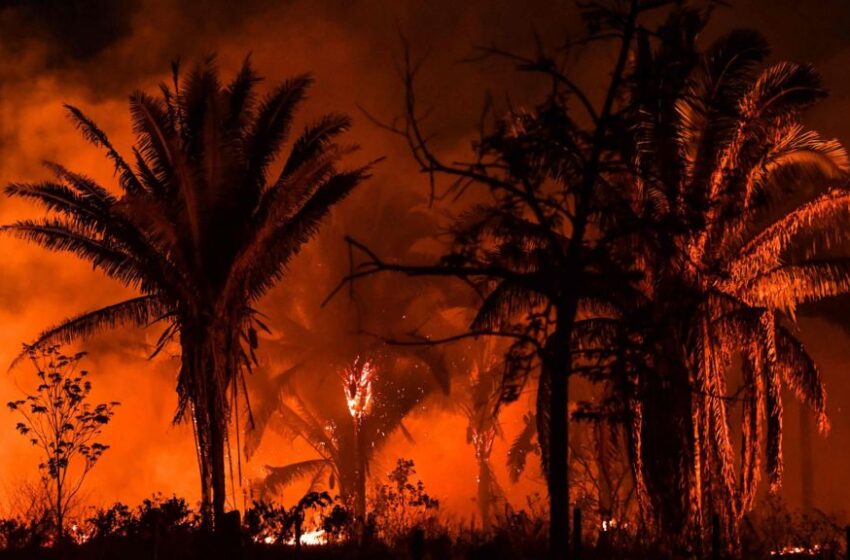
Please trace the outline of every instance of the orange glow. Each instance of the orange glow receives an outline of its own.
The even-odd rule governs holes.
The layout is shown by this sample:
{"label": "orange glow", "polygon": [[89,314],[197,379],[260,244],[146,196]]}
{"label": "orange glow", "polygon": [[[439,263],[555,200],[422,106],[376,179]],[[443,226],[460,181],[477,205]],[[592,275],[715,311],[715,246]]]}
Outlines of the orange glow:
{"label": "orange glow", "polygon": [[[300,544],[307,546],[312,546],[323,545],[327,543],[327,539],[324,530],[318,528],[317,530],[309,531],[302,534],[300,538]],[[294,544],[294,537],[289,544]]]}

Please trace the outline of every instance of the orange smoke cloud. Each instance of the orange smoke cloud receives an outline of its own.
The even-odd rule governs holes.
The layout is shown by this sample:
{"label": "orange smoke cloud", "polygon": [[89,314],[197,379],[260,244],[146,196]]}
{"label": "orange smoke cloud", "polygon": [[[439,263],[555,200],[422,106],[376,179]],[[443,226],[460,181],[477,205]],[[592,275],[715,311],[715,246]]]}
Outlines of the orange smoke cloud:
{"label": "orange smoke cloud", "polygon": [[[523,94],[511,72],[502,64],[479,65],[457,64],[475,45],[505,38],[513,44],[530,45],[532,24],[553,30],[557,10],[541,2],[534,17],[525,16],[521,6],[504,6],[495,14],[484,1],[463,7],[400,5],[391,1],[360,4],[290,2],[284,5],[259,1],[238,4],[198,2],[180,14],[168,1],[150,0],[123,4],[94,2],[85,16],[56,2],[38,9],[23,3],[0,9],[0,29],[5,30],[0,47],[0,164],[3,181],[36,181],[47,177],[39,162],[50,159],[93,176],[104,185],[113,185],[112,170],[99,151],[87,145],[64,117],[62,103],[80,106],[108,133],[116,146],[126,152],[133,142],[125,98],[134,89],[154,90],[159,81],[168,79],[168,63],[177,56],[188,62],[215,51],[225,75],[250,51],[256,67],[272,82],[307,70],[317,77],[303,119],[331,110],[347,112],[357,117],[351,139],[362,145],[362,157],[388,156],[373,180],[339,209],[328,242],[313,244],[292,266],[294,273],[262,304],[272,326],[281,329],[288,311],[278,306],[292,293],[309,287],[320,301],[338,279],[316,269],[346,258],[340,233],[344,231],[366,239],[379,239],[388,232],[373,232],[375,200],[400,207],[418,205],[427,188],[401,144],[360,117],[356,102],[389,119],[400,109],[401,87],[393,65],[401,30],[417,45],[434,48],[428,72],[423,77],[422,94],[445,106],[439,117],[442,149],[464,150],[474,130],[484,84],[512,89],[512,95]],[[96,397],[123,403],[103,437],[112,446],[88,480],[88,502],[99,504],[120,500],[135,503],[157,490],[198,499],[197,476],[190,426],[170,424],[175,408],[176,355],[146,360],[157,333],[129,330],[105,333],[80,345],[89,351],[87,367],[92,371]],[[23,343],[54,322],[78,312],[120,300],[129,290],[93,272],[70,256],[49,253],[5,237],[0,239],[0,251],[5,256],[0,286],[0,364],[10,364]],[[474,511],[476,469],[473,452],[465,442],[465,419],[441,406],[428,404],[409,421],[416,445],[396,437],[377,460],[372,472],[377,480],[401,456],[413,458],[430,491],[441,498],[452,513],[467,516]],[[0,430],[5,431],[0,461],[15,468],[0,469],[0,478],[10,490],[22,479],[35,477],[36,456],[25,440],[15,436],[11,416],[0,414]],[[308,447],[266,434],[257,455],[245,466],[246,478],[261,476],[264,466],[310,457]],[[31,383],[31,371],[26,363],[0,380],[0,392],[12,399]],[[540,490],[536,482],[510,487],[504,467],[505,448],[494,453],[496,471],[518,501],[530,490]],[[34,214],[33,208],[6,200],[0,206],[2,223]],[[510,435],[527,404],[512,406],[505,418],[505,432]],[[323,313],[318,307],[301,309],[302,313]],[[395,314],[386,309],[388,330]]]}
{"label": "orange smoke cloud", "polygon": [[[400,112],[401,86],[394,64],[399,51],[398,32],[407,36],[416,51],[431,53],[418,85],[423,104],[436,106],[432,126],[439,150],[462,159],[474,134],[485,88],[501,100],[508,91],[514,104],[529,100],[546,84],[520,77],[503,61],[458,63],[476,47],[494,42],[520,52],[534,52],[533,29],[549,44],[559,44],[578,23],[569,3],[538,0],[527,2],[401,2],[374,0],[351,3],[320,1],[183,2],[180,11],[169,1],[93,2],[75,12],[59,0],[37,4],[42,8],[18,1],[0,9],[0,178],[2,182],[39,180],[47,177],[39,162],[51,159],[112,185],[112,170],[99,151],[86,145],[63,115],[63,102],[83,107],[125,153],[133,142],[125,98],[135,88],[153,91],[159,81],[168,79],[168,63],[177,56],[188,62],[215,51],[226,76],[251,52],[256,68],[272,82],[308,70],[317,78],[302,118],[330,111],[348,112],[356,117],[351,139],[362,145],[362,158],[387,157],[372,180],[338,209],[331,226],[291,265],[292,273],[261,305],[275,330],[284,332],[294,293],[311,292],[310,302],[295,311],[307,314],[332,313],[317,306],[339,278],[321,269],[341,270],[348,259],[340,234],[345,231],[382,249],[392,247],[392,238],[406,223],[390,215],[376,221],[377,210],[421,206],[428,186],[401,143],[360,116],[358,103],[386,120]],[[166,355],[147,361],[156,333],[133,330],[107,333],[85,342],[97,398],[123,402],[103,438],[112,446],[88,480],[89,501],[100,505],[119,499],[133,504],[157,490],[198,499],[196,463],[190,426],[170,424],[176,405],[177,357]],[[81,311],[119,300],[130,292],[71,257],[51,253],[0,236],[0,370],[12,361],[23,343],[54,322]],[[423,482],[451,514],[468,518],[474,511],[476,472],[473,451],[465,439],[466,419],[451,409],[430,400],[407,423],[415,445],[396,435],[372,468],[373,479],[380,479],[399,457],[413,457]],[[842,402],[850,402],[850,391],[839,375],[850,357],[837,345],[817,344],[817,332],[844,341],[845,333],[820,322],[805,322],[815,357],[821,358],[831,392],[832,444],[850,439],[850,419]],[[0,482],[12,490],[18,481],[35,476],[36,457],[6,411],[0,414]],[[850,497],[839,476],[850,467],[850,455],[814,444],[819,477],[816,498],[823,507],[834,507]],[[264,464],[281,464],[311,457],[309,447],[270,434],[245,468],[248,477],[261,476]],[[529,492],[545,492],[535,466],[519,485],[509,484],[504,460],[509,440],[498,440],[492,455],[496,474],[511,501],[520,506]],[[0,379],[0,393],[9,401],[33,380],[26,364]],[[530,403],[524,399],[506,408],[501,423],[507,439],[518,432]],[[401,317],[391,309],[382,309],[378,324],[397,334],[417,324],[417,317]],[[4,199],[0,204],[0,223],[34,215],[32,208]],[[576,59],[574,64],[585,73],[605,66],[597,61]],[[788,485],[795,498],[797,468],[792,458],[788,467]],[[421,254],[433,253],[435,240],[420,243]],[[818,126],[827,133],[850,139],[844,130]],[[419,312],[426,315],[436,302],[421,302]],[[745,9],[736,17],[753,18],[758,11]],[[273,367],[285,366],[266,355],[260,357]],[[795,446],[793,428],[785,446]],[[847,48],[835,55],[847,62]]]}

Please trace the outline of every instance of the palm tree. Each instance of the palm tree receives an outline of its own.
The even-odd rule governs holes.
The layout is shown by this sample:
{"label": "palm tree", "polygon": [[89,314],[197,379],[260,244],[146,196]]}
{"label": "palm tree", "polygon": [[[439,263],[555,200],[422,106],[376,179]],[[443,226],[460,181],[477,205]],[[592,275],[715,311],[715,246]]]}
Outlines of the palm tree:
{"label": "palm tree", "polygon": [[403,424],[404,418],[416,409],[437,386],[430,378],[421,376],[411,360],[389,355],[360,360],[350,367],[359,372],[365,372],[368,363],[371,403],[367,412],[358,418],[351,412],[347,385],[350,380],[336,371],[328,371],[317,377],[314,372],[309,372],[312,384],[306,378],[296,382],[294,378],[308,371],[303,368],[293,368],[272,380],[276,384],[284,383],[283,392],[272,415],[262,425],[292,439],[301,439],[313,448],[319,457],[282,466],[267,466],[267,476],[260,482],[263,493],[279,491],[302,478],[310,477],[310,492],[321,486],[332,490],[337,486],[344,502],[353,506],[358,519],[365,519],[366,476],[374,457],[398,430],[408,439],[413,439]]}
{"label": "palm tree", "polygon": [[140,296],[75,316],[43,332],[30,346],[43,346],[72,340],[121,324],[147,325],[158,320],[166,325],[157,350],[174,338],[179,338],[182,361],[177,383],[178,405],[175,422],[190,414],[198,446],[203,512],[209,527],[225,512],[224,448],[231,403],[241,388],[240,377],[249,365],[258,337],[252,304],[283,276],[286,264],[316,231],[321,219],[368,175],[368,167],[340,171],[339,160],[354,149],[336,144],[335,139],[351,125],[347,116],[327,114],[308,126],[294,141],[279,173],[272,175],[272,167],[291,134],[293,118],[312,81],[308,74],[289,79],[258,100],[256,88],[259,78],[247,59],[231,83],[221,84],[214,59],[208,58],[180,81],[175,64],[173,86],[162,85],[161,98],[135,91],[130,98],[130,109],[136,140],[131,167],[95,123],[75,107],[67,106],[71,118],[87,140],[104,150],[115,167],[121,192],[113,193],[86,176],[49,163],[58,180],[33,184],[10,184],[6,194],[33,200],[46,208],[49,215],[39,220],[23,220],[4,227],[4,231],[52,250],[69,252],[91,263],[97,269],[140,292]]}
{"label": "palm tree", "polygon": [[491,457],[496,436],[501,436],[501,427],[499,421],[499,409],[501,404],[501,381],[502,371],[501,364],[493,358],[493,340],[489,339],[484,347],[470,348],[467,354],[472,356],[471,371],[465,385],[459,406],[467,420],[467,443],[472,446],[478,468],[477,483],[477,502],[483,530],[489,530],[491,522],[491,510],[495,501],[504,497],[504,492],[500,487],[491,466]]}
{"label": "palm tree", "polygon": [[[313,474],[320,462],[324,465],[319,479],[327,485],[331,479],[339,482],[344,497],[351,498],[359,516],[365,511],[365,474],[373,452],[346,454],[360,445],[380,445],[395,429],[402,429],[401,420],[421,399],[420,388],[429,393],[437,387],[447,394],[450,382],[447,354],[427,345],[392,345],[373,334],[383,330],[388,321],[400,326],[446,329],[449,322],[445,317],[452,309],[435,313],[435,303],[441,307],[455,302],[446,297],[436,298],[439,294],[410,285],[399,285],[389,277],[356,286],[347,297],[335,299],[322,306],[322,302],[351,264],[345,259],[334,259],[277,295],[271,304],[278,312],[273,320],[282,330],[270,336],[262,367],[256,369],[254,388],[262,397],[252,409],[253,429],[245,433],[245,453],[250,457],[257,451],[267,431],[282,428],[282,419],[291,418],[293,410],[309,423],[310,417],[301,413],[307,410],[318,420],[322,431],[328,418],[343,431],[357,427],[344,403],[343,383],[338,376],[367,357],[377,371],[376,392],[385,392],[394,400],[388,384],[403,381],[403,387],[418,387],[413,393],[405,392],[406,398],[416,398],[388,412],[382,396],[375,401],[377,407],[368,416],[390,414],[382,434],[368,433],[375,418],[366,418],[363,426],[339,442],[339,450],[327,453],[326,462],[310,461],[301,466],[275,467],[269,472]],[[433,237],[434,217],[425,211],[422,197],[373,197],[351,201],[350,212],[370,215],[371,219],[358,225],[382,236],[382,248],[393,254],[415,254]],[[339,220],[330,220],[309,250],[327,254],[338,250],[345,230]],[[318,444],[317,433],[304,432],[304,424],[299,423],[302,440]],[[314,393],[316,380],[320,380],[325,393]],[[305,407],[296,406],[299,398],[303,399]],[[357,477],[347,471],[357,467]],[[293,436],[292,426],[283,432]],[[301,271],[293,271],[293,278],[297,278]],[[272,476],[269,481],[279,480],[280,476]],[[272,487],[286,486],[275,482]]]}
{"label": "palm tree", "polygon": [[[635,265],[642,275],[642,298],[616,318],[627,326],[618,343],[631,354],[615,383],[628,415],[638,488],[650,502],[663,529],[686,540],[699,542],[712,516],[720,516],[730,546],[735,546],[738,523],[753,503],[760,474],[762,444],[772,490],[780,486],[782,474],[782,387],[787,387],[812,408],[822,431],[827,429],[824,386],[815,364],[794,332],[795,310],[802,304],[850,291],[850,262],[832,256],[823,249],[846,236],[837,226],[850,218],[850,192],[843,185],[850,165],[844,148],[835,140],[826,140],[800,123],[800,113],[825,95],[812,67],[783,62],[758,70],[768,53],[766,42],[755,32],[737,31],[720,39],[699,56],[693,48],[693,37],[681,34],[655,51],[643,49],[636,64],[633,104],[641,135],[634,155],[642,172],[636,185],[629,185],[632,209],[644,225],[623,249],[636,256]],[[733,449],[730,407],[741,403],[741,454],[737,460]],[[739,390],[730,392],[733,372],[741,381]]]}

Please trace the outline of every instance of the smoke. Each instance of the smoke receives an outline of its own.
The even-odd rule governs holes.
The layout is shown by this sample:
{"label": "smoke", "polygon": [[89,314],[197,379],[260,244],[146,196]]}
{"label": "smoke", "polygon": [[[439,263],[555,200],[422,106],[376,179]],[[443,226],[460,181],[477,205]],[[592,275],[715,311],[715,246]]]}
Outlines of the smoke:
{"label": "smoke", "polygon": [[[458,7],[449,2],[403,4],[389,1],[340,2],[182,2],[179,9],[165,0],[4,3],[0,9],[0,167],[4,181],[33,181],[47,178],[40,161],[54,160],[112,186],[112,171],[100,152],[83,142],[63,114],[62,103],[78,105],[94,118],[123,152],[133,144],[125,99],[134,89],[155,90],[158,82],[169,79],[169,63],[179,58],[185,66],[214,52],[226,76],[249,54],[269,85],[292,74],[309,71],[317,78],[301,122],[326,111],[344,111],[356,117],[351,139],[361,145],[364,160],[385,156],[373,179],[341,207],[320,235],[291,266],[290,274],[260,306],[275,334],[261,342],[259,375],[273,375],[289,364],[281,344],[314,345],[312,369],[323,374],[366,349],[377,351],[376,339],[355,334],[360,329],[385,334],[403,334],[419,327],[440,336],[449,326],[435,327],[434,308],[470,296],[465,290],[443,292],[424,285],[408,287],[402,296],[395,292],[399,279],[357,287],[356,301],[345,294],[323,309],[319,304],[347,269],[349,259],[341,235],[351,233],[390,257],[432,257],[439,246],[440,215],[423,209],[428,182],[417,173],[402,144],[361,117],[358,103],[385,120],[400,112],[401,82],[397,70],[402,33],[419,54],[430,52],[419,86],[423,100],[438,107],[433,124],[439,147],[450,156],[462,153],[474,133],[486,86],[499,96],[509,90],[517,101],[536,92],[542,84],[518,80],[507,64],[490,62],[474,65],[460,62],[477,46],[493,41],[527,51],[533,48],[534,29],[553,44],[562,41],[563,22],[576,19],[558,3],[472,2]],[[90,502],[103,503],[117,499],[135,503],[155,490],[198,498],[193,445],[190,427],[170,425],[175,407],[176,355],[146,360],[157,333],[129,330],[102,334],[84,343],[98,398],[123,402],[104,438],[113,445],[89,479]],[[4,237],[0,249],[5,257],[0,279],[0,363],[9,364],[22,344],[59,319],[130,296],[130,292],[68,256],[49,253]],[[465,420],[444,403],[428,401],[408,422],[416,444],[394,437],[376,464],[391,466],[399,456],[413,456],[425,483],[456,514],[473,512],[475,472],[473,453],[464,440]],[[272,434],[265,436],[255,458],[246,467],[246,477],[260,475],[264,464],[284,464],[311,454],[303,444],[292,445]],[[35,457],[23,439],[12,434],[11,418],[0,414],[0,424],[8,427],[3,463],[20,465],[20,470],[0,473],[8,482],[35,475]],[[32,379],[26,363],[2,380],[3,395],[13,396]],[[3,201],[0,216],[5,223],[38,212],[18,202]],[[254,407],[262,407],[264,397],[249,377]],[[504,451],[495,450],[497,472],[502,472]],[[296,336],[295,324],[304,325],[308,333]],[[508,413],[504,432],[514,433]],[[527,485],[516,492],[518,500],[528,491]],[[520,404],[514,421],[521,423]],[[412,298],[427,291],[429,298]]]}
{"label": "smoke", "polygon": [[[358,106],[387,121],[401,112],[402,85],[398,71],[401,34],[408,39],[416,55],[427,55],[417,87],[423,107],[435,107],[426,125],[447,160],[463,158],[477,128],[482,99],[488,90],[500,104],[533,102],[546,82],[516,73],[506,61],[463,62],[477,47],[494,43],[522,53],[535,53],[537,35],[544,44],[559,45],[578,29],[579,19],[572,2],[566,0],[429,2],[303,0],[230,2],[225,0],[40,1],[0,0],[0,176],[3,182],[46,179],[41,160],[54,160],[113,185],[113,172],[101,153],[81,140],[63,114],[63,102],[81,106],[125,153],[133,143],[125,99],[135,88],[155,92],[158,82],[169,79],[169,63],[179,58],[186,65],[215,52],[224,75],[230,75],[249,52],[267,86],[293,74],[309,71],[317,78],[299,123],[321,113],[340,110],[356,117],[350,139],[361,145],[361,159],[384,157],[373,178],[341,206],[320,234],[291,265],[288,277],[260,304],[274,333],[260,342],[261,375],[271,375],[292,364],[279,345],[326,343],[314,351],[314,360],[335,367],[375,341],[356,332],[362,330],[398,336],[419,328],[439,337],[462,324],[448,319],[472,297],[464,287],[449,282],[415,284],[396,278],[357,288],[355,301],[343,293],[324,309],[319,304],[349,267],[343,233],[354,235],[390,258],[426,259],[439,251],[445,213],[424,208],[428,185],[399,140],[367,122]],[[107,333],[84,343],[98,398],[123,402],[104,437],[112,446],[89,479],[90,501],[101,504],[117,499],[134,503],[158,490],[198,499],[195,458],[190,427],[170,425],[175,407],[176,356],[146,360],[157,333],[131,330]],[[0,243],[0,367],[11,362],[23,343],[59,319],[127,297],[131,292],[68,256],[53,254],[2,236]],[[392,465],[399,456],[412,457],[425,484],[453,514],[469,516],[474,510],[476,468],[472,448],[465,442],[465,418],[443,401],[434,398],[406,424],[416,443],[394,436],[378,464]],[[845,6],[806,8],[808,19],[820,22],[818,30],[799,37],[794,3],[777,10],[766,0],[719,13],[713,30],[755,21],[771,5],[768,34],[782,56],[814,58],[832,87],[850,93],[850,86],[839,70],[848,59]],[[11,482],[35,473],[35,457],[6,412],[0,418],[5,444],[0,448],[1,478]],[[518,486],[509,485],[503,462],[510,437],[521,429],[529,402],[523,400],[507,408],[501,425],[508,441],[498,441],[492,455],[497,477],[517,505],[528,492],[545,490],[533,476]],[[312,457],[309,447],[266,436],[245,472],[260,475],[264,464],[283,464]],[[833,437],[849,437],[850,426],[837,406],[845,397],[839,383],[844,355],[818,346],[832,393]],[[850,455],[832,452],[833,468],[817,462],[820,506],[832,506],[850,495],[826,486],[850,466]],[[832,100],[812,116],[826,133],[846,137],[850,123]],[[26,364],[0,380],[1,394],[11,400],[32,381]],[[33,209],[5,199],[0,204],[0,222],[36,215]],[[607,60],[581,57],[572,62],[581,74],[604,77]],[[446,352],[446,360],[455,376],[465,372],[461,357]],[[814,322],[812,332],[844,337],[833,328]],[[248,379],[256,408],[267,398]],[[308,334],[295,336],[293,323],[307,327]],[[820,13],[839,13],[845,18],[814,18]],[[816,442],[816,455],[826,456],[821,442]]]}

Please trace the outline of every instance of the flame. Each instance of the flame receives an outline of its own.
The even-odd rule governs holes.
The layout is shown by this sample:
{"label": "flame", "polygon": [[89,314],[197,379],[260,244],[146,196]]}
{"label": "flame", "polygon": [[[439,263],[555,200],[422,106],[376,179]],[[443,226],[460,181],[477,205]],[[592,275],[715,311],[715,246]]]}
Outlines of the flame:
{"label": "flame", "polygon": [[821,546],[817,544],[810,547],[800,546],[785,546],[778,550],[773,550],[769,553],[772,556],[801,555],[812,555],[816,554],[821,550]]}
{"label": "flame", "polygon": [[345,370],[343,377],[343,385],[347,403],[351,417],[359,420],[368,415],[371,410],[373,402],[373,397],[372,384],[374,380],[376,372],[372,362],[368,360],[362,360],[358,357],[355,361],[353,366]]}
{"label": "flame", "polygon": [[72,524],[69,531],[69,537],[77,544],[83,544],[87,542],[91,537],[91,530],[87,531],[82,528],[75,523]]}
{"label": "flame", "polygon": [[624,528],[628,528],[628,523],[622,523],[616,519],[603,519],[601,522],[601,532],[607,532],[616,529],[619,527]]}
{"label": "flame", "polygon": [[306,546],[310,546],[323,545],[327,543],[327,538],[326,538],[324,530],[320,529],[315,530],[307,532],[302,534],[300,540],[301,544]]}
{"label": "flame", "polygon": [[[301,535],[300,540],[301,545],[308,546],[327,545],[327,538],[323,529],[317,529],[315,530],[306,532]],[[277,538],[273,535],[257,535],[253,540],[258,543],[263,543],[267,545],[272,545],[277,542]],[[286,545],[295,545],[295,536],[288,538],[285,542]]]}

